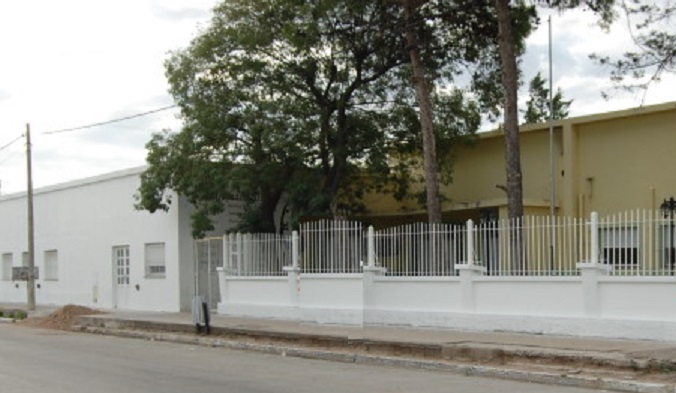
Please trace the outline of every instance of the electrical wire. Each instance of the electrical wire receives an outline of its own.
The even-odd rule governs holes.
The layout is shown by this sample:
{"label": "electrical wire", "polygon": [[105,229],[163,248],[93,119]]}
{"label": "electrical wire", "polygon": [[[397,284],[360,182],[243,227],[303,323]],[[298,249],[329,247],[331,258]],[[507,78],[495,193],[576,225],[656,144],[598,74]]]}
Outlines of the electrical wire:
{"label": "electrical wire", "polygon": [[56,130],[43,132],[45,135],[49,134],[53,134],[69,132],[110,124],[145,116],[167,110],[177,107],[177,105],[168,106],[152,110],[136,114],[102,122],[94,123],[82,126],[75,127]]}
{"label": "electrical wire", "polygon": [[9,147],[24,137],[24,134],[22,134],[18,136],[18,137],[11,141],[1,147],[0,146],[0,151],[2,151]]}

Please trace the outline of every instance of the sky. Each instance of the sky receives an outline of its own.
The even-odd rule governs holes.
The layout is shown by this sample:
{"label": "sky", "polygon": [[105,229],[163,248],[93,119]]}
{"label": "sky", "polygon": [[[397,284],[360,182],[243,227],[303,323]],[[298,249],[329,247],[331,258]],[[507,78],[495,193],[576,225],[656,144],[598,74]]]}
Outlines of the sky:
{"label": "sky", "polygon": [[[209,21],[212,8],[218,0],[23,0],[0,2],[0,194],[26,191],[25,142],[20,137],[30,123],[33,151],[33,181],[36,188],[143,165],[145,161],[145,145],[152,133],[167,129],[178,131],[181,125],[175,108],[126,121],[78,131],[49,134],[53,131],[107,121],[173,105],[165,77],[163,64],[170,51],[184,48]],[[676,100],[676,78],[672,75],[653,87],[646,95],[615,95],[609,101],[601,98],[601,91],[610,87],[609,71],[594,64],[588,58],[589,53],[618,54],[630,47],[630,37],[620,20],[609,33],[603,33],[595,24],[595,16],[589,12],[577,11],[552,15],[553,36],[554,87],[562,90],[565,97],[573,100],[569,115],[578,116]],[[548,29],[546,15],[538,30],[530,37],[522,63],[525,79],[529,80],[539,71],[548,76]]]}

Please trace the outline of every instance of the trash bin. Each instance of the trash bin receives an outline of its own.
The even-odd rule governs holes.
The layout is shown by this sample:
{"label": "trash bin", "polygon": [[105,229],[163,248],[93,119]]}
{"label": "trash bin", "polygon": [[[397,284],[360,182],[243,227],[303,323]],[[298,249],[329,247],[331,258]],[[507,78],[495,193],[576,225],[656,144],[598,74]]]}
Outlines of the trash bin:
{"label": "trash bin", "polygon": [[202,326],[204,326],[204,331],[206,334],[210,334],[210,324],[209,311],[208,306],[203,296],[197,296],[199,295],[193,297],[192,306],[192,319],[195,326],[198,334],[203,332]]}

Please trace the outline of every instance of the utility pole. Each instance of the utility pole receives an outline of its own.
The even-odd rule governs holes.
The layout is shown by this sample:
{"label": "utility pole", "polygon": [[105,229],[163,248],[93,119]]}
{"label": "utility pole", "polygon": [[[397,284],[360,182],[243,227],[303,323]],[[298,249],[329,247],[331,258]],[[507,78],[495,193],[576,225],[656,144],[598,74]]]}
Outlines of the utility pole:
{"label": "utility pole", "polygon": [[556,241],[554,219],[555,221],[556,194],[556,176],[554,156],[555,156],[553,118],[553,82],[552,49],[552,20],[550,14],[548,21],[548,44],[549,76],[549,114],[548,118],[549,128],[549,144],[550,166],[550,239],[550,268],[554,271],[555,265]]}
{"label": "utility pole", "polygon": [[34,228],[33,205],[32,163],[31,150],[30,128],[30,124],[26,124],[26,146],[27,168],[27,217],[28,221],[27,225],[28,229],[28,255],[27,266],[28,270],[27,279],[27,309],[30,311],[35,310],[36,306],[35,293],[35,279],[34,272],[35,268],[34,251]]}

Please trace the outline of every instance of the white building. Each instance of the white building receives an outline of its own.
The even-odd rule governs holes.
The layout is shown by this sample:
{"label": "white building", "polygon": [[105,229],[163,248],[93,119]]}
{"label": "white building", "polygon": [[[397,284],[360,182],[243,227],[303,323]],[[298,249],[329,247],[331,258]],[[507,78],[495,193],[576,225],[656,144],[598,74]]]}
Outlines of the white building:
{"label": "white building", "polygon": [[[39,189],[34,192],[35,264],[39,269],[39,277],[36,281],[36,304],[62,305],[71,303],[100,308],[138,310],[167,311],[189,310],[198,282],[213,281],[212,293],[218,293],[215,274],[211,277],[197,277],[196,269],[194,246],[190,224],[191,205],[174,194],[174,203],[168,212],[151,213],[134,209],[134,196],[140,183],[141,167]],[[27,297],[26,281],[12,281],[12,268],[27,264],[27,204],[25,192],[0,197],[0,251],[2,266],[0,286],[0,302],[25,302]],[[223,234],[229,228],[236,216],[233,211],[227,212],[215,222],[215,233]],[[197,291],[209,297],[203,285]],[[227,210],[235,210],[237,204],[231,204]],[[214,304],[219,300],[214,298],[210,301]]]}

